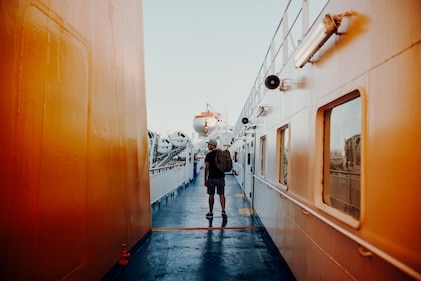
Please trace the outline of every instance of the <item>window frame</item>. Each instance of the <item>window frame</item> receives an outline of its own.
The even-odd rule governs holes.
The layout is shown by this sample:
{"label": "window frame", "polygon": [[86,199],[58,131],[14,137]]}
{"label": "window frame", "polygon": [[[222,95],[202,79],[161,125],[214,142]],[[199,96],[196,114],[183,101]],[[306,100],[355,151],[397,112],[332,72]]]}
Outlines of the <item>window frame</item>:
{"label": "window frame", "polygon": [[282,181],[283,177],[283,174],[285,171],[283,167],[285,166],[284,159],[283,154],[284,156],[285,142],[285,130],[288,129],[287,142],[288,156],[290,155],[290,147],[291,131],[291,127],[289,123],[278,128],[276,133],[277,143],[276,148],[277,146],[276,165],[277,165],[276,169],[276,173],[277,185],[282,189],[286,191],[288,190],[288,183],[290,180],[290,158],[288,157],[287,166],[287,178],[286,183]]}
{"label": "window frame", "polygon": [[[318,104],[318,107],[316,115],[316,166],[314,195],[316,207],[331,215],[341,221],[356,229],[360,228],[361,224],[364,219],[365,199],[365,180],[365,151],[366,147],[365,143],[366,115],[366,94],[363,88],[357,88],[341,96],[337,96],[327,101],[325,100],[323,104]],[[325,129],[325,113],[340,105],[359,97],[361,100],[361,142],[362,146],[361,151],[361,162],[360,185],[360,217],[357,219],[325,203],[324,204],[323,195],[325,175],[324,162],[326,157],[325,153],[325,140],[326,134]]]}
{"label": "window frame", "polygon": [[260,137],[260,161],[259,165],[260,175],[263,177],[267,176],[266,175],[266,156],[267,142],[266,135],[264,135]]}

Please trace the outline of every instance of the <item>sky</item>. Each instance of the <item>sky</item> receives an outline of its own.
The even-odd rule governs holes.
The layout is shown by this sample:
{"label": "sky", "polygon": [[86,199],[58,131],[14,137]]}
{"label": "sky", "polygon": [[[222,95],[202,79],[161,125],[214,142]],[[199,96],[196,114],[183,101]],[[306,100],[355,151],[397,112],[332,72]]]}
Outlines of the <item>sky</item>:
{"label": "sky", "polygon": [[210,104],[214,110],[223,115],[225,123],[234,126],[249,95],[284,10],[284,0],[214,0],[210,1],[194,0],[143,0],[146,96],[147,108],[148,130],[158,133],[165,136],[177,131],[182,131],[194,140],[198,138],[193,128],[193,117],[206,109],[206,105]]}

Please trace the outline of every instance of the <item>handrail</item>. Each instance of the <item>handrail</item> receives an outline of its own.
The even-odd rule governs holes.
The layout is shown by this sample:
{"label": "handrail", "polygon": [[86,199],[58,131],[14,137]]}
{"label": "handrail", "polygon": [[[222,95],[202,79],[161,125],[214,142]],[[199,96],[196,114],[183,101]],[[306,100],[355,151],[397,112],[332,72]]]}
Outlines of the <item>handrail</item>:
{"label": "handrail", "polygon": [[375,254],[402,271],[413,278],[417,280],[421,280],[421,274],[397,259],[384,252],[371,244],[365,241],[359,237],[336,224],[331,221],[317,212],[295,199],[286,192],[279,189],[259,176],[253,175],[253,177],[257,179],[263,183],[268,186],[268,188],[272,189],[283,196],[303,209],[339,232],[352,240],[361,246]]}
{"label": "handrail", "polygon": [[150,199],[151,205],[170,195],[171,194],[180,187],[187,185],[195,176],[194,171],[194,163],[190,162],[190,163],[175,164],[167,167],[154,168],[150,170]]}
{"label": "handrail", "polygon": [[149,170],[151,171],[163,169],[168,168],[172,168],[180,166],[183,166],[187,164],[184,161],[183,163],[179,163],[171,165],[164,166],[162,167],[150,168]]}
{"label": "handrail", "polygon": [[151,168],[149,170],[150,174],[153,174],[158,173],[162,171],[165,171],[170,170],[176,168],[182,167],[186,165],[186,162],[182,162],[184,163],[179,163],[171,165],[161,167]]}

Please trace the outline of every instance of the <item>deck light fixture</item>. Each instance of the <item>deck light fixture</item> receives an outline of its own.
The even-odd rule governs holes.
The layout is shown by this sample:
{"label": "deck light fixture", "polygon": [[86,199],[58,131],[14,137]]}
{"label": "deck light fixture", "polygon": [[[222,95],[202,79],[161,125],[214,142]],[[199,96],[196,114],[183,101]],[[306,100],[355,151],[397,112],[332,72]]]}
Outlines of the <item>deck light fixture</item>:
{"label": "deck light fixture", "polygon": [[256,118],[260,118],[258,117],[265,115],[267,112],[269,108],[269,106],[267,105],[261,105],[263,106],[259,106],[256,113]]}
{"label": "deck light fixture", "polygon": [[286,79],[281,79],[276,75],[270,75],[265,79],[264,83],[267,89],[268,88],[270,90],[275,90],[273,89],[279,88],[280,91],[285,91],[288,89]]}
{"label": "deck light fixture", "polygon": [[313,56],[320,48],[330,37],[332,34],[336,33],[341,23],[343,17],[352,15],[348,12],[337,15],[333,15],[327,14],[324,18],[322,22],[318,24],[314,30],[309,36],[307,41],[303,43],[300,49],[296,53],[294,57],[295,66],[298,68],[302,68]]}
{"label": "deck light fixture", "polygon": [[275,89],[279,87],[281,83],[281,81],[277,75],[270,75],[265,79],[265,83],[264,81],[266,87],[271,90]]}

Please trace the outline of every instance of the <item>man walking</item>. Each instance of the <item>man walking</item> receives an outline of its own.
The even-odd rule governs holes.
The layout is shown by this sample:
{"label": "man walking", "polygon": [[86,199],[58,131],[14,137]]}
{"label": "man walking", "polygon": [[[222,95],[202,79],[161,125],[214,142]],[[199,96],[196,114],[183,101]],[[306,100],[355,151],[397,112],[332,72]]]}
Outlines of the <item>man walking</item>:
{"label": "man walking", "polygon": [[213,212],[215,189],[216,189],[218,195],[219,195],[222,212],[223,219],[228,219],[225,210],[225,197],[224,193],[225,181],[225,173],[218,169],[215,163],[215,158],[218,150],[217,147],[217,142],[215,139],[211,139],[207,142],[209,151],[205,158],[205,175],[204,184],[207,188],[207,193],[209,196],[209,213],[206,214],[206,218],[210,219],[213,218]]}

